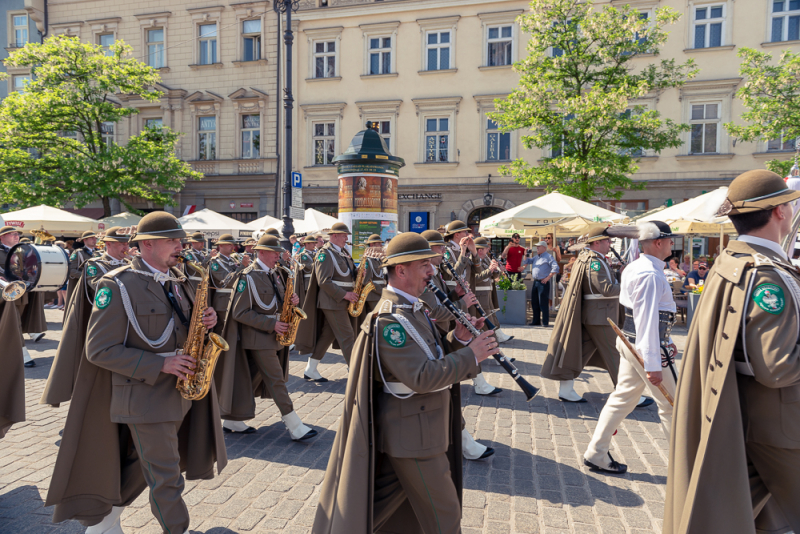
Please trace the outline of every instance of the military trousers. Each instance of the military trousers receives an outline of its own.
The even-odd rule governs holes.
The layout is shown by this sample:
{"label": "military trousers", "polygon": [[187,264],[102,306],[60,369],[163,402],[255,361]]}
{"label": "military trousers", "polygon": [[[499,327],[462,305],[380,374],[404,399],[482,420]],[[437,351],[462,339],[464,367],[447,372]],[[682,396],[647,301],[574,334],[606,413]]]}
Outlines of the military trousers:
{"label": "military trousers", "polygon": [[584,325],[582,331],[582,353],[583,363],[582,367],[586,367],[594,356],[598,356],[607,368],[612,381],[615,387],[617,383],[620,364],[620,356],[615,346],[616,342],[618,338],[610,326],[592,325]]}
{"label": "military trousers", "polygon": [[[393,514],[408,500],[421,527],[424,534],[455,534],[461,532],[461,506],[450,471],[450,463],[445,453],[422,459],[410,458],[398,458],[379,453],[376,458],[376,477],[373,507],[373,521],[375,531],[379,531]],[[401,527],[397,532],[413,532],[405,526],[385,525],[389,529]]]}
{"label": "military trousers", "polygon": [[181,496],[184,486],[184,478],[180,470],[180,457],[178,443],[178,431],[183,421],[176,422],[128,424],[134,444],[140,460],[144,478],[150,490],[149,500],[152,513],[165,534],[181,534],[189,528],[190,520],[188,510]]}
{"label": "military trousers", "polygon": [[[585,460],[604,468],[610,464],[608,455],[612,437],[624,419],[636,408],[642,394],[647,390],[657,404],[662,427],[668,442],[669,440],[672,415],[672,407],[658,388],[647,379],[645,370],[619,338],[615,344],[621,357],[617,384],[601,411],[595,431],[584,455]],[[674,399],[676,382],[669,369],[662,369],[662,384]]]}
{"label": "military trousers", "polygon": [[285,374],[278,355],[278,350],[273,349],[271,350],[247,350],[247,354],[252,358],[261,373],[267,390],[279,409],[281,415],[287,415],[293,411],[293,405],[286,385]]}
{"label": "military trousers", "polygon": [[331,346],[334,340],[338,341],[339,346],[342,351],[344,358],[349,366],[351,355],[355,340],[355,335],[352,318],[346,310],[335,310],[319,309],[316,311],[324,313],[324,324],[321,332],[316,342],[314,351],[311,357],[316,360],[321,360]]}
{"label": "military trousers", "polygon": [[797,505],[798,495],[800,495],[800,449],[787,449],[754,443],[746,443],[746,455],[751,494],[753,501],[754,515],[758,514],[768,501],[782,512],[783,517],[777,519],[788,521],[788,526],[795,532],[800,532],[800,509]]}

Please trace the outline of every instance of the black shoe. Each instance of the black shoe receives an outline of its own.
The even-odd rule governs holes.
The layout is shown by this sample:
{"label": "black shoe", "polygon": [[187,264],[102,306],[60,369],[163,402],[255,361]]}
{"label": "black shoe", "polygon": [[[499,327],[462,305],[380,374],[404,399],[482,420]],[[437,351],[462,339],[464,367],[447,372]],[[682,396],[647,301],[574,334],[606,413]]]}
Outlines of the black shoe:
{"label": "black shoe", "polygon": [[293,441],[302,441],[313,438],[313,437],[317,436],[318,432],[312,429],[299,439]]}
{"label": "black shoe", "polygon": [[503,341],[498,343],[505,343],[511,341],[516,336],[509,336],[508,339],[507,339]]}
{"label": "black shoe", "polygon": [[644,400],[639,403],[636,407],[637,408],[643,408],[651,405],[655,403],[654,399],[649,397],[645,397]]}
{"label": "black shoe", "polygon": [[608,452],[608,455],[611,460],[609,467],[601,467],[594,464],[585,459],[584,460],[584,465],[588,466],[592,471],[596,471],[613,474],[624,474],[627,470],[627,465],[618,462],[614,460],[612,456]]}
{"label": "black shoe", "polygon": [[43,331],[42,333],[38,333],[35,337],[31,338],[34,343],[38,343],[40,340],[44,338],[45,334]]}
{"label": "black shoe", "polygon": [[31,360],[31,361],[24,363],[24,367],[29,368],[36,367],[36,365],[35,361]]}
{"label": "black shoe", "polygon": [[533,323],[529,323],[529,326],[541,326],[541,323],[537,323],[531,322]]}
{"label": "black shoe", "polygon": [[483,459],[487,458],[491,456],[495,453],[495,451],[492,447],[487,447],[486,451],[477,459]]}
{"label": "black shoe", "polygon": [[310,381],[319,383],[323,383],[328,382],[328,379],[324,378],[324,377],[317,379],[315,379],[311,378],[304,374],[304,378],[306,381]]}
{"label": "black shoe", "polygon": [[559,396],[558,398],[563,402],[572,403],[584,403],[589,402],[585,399],[583,398],[579,398],[581,399],[575,401],[564,398]]}
{"label": "black shoe", "polygon": [[240,431],[235,431],[225,427],[223,427],[223,431],[226,433],[247,434],[257,433],[257,429],[253,427],[248,426],[246,430]]}
{"label": "black shoe", "polygon": [[483,396],[492,396],[502,392],[502,389],[500,388],[495,387],[494,390],[488,393],[485,394],[475,393]]}

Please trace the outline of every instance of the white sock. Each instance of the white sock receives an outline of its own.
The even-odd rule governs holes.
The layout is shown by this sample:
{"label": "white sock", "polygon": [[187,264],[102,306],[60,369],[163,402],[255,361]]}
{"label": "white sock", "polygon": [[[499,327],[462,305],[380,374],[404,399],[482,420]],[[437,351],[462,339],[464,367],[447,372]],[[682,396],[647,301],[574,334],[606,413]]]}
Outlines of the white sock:
{"label": "white sock", "polygon": [[317,380],[323,378],[319,372],[317,371],[317,367],[319,363],[319,360],[314,359],[311,357],[309,357],[307,365],[304,371],[304,375],[311,379]]}
{"label": "white sock", "polygon": [[248,426],[245,422],[241,421],[237,421],[223,420],[222,426],[232,431],[237,432],[242,432],[247,430]]}
{"label": "white sock", "polygon": [[476,393],[482,395],[486,395],[492,392],[495,388],[487,382],[482,373],[478,373],[473,380],[473,383]]}
{"label": "white sock", "polygon": [[582,397],[574,391],[574,380],[565,380],[560,382],[559,393],[559,397],[571,401],[579,401]]}
{"label": "white sock", "polygon": [[462,451],[463,455],[466,459],[473,460],[478,459],[487,449],[487,447],[475,441],[466,428],[462,430]]}
{"label": "white sock", "polygon": [[502,343],[509,340],[511,336],[505,334],[500,328],[496,328],[494,332],[498,343]]}
{"label": "white sock", "polygon": [[22,347],[24,363],[28,363],[28,362],[32,361],[32,357],[31,357],[29,352],[25,346],[23,345]]}
{"label": "white sock", "polygon": [[296,412],[293,411],[281,418],[289,431],[290,435],[293,440],[298,440],[307,434],[311,429],[303,424]]}
{"label": "white sock", "polygon": [[29,338],[30,340],[34,340],[35,337],[39,335],[39,333],[29,333]]}
{"label": "white sock", "polygon": [[120,519],[125,507],[112,506],[112,510],[102,521],[96,525],[87,527],[86,534],[123,534],[120,523]]}
{"label": "white sock", "polygon": [[644,396],[641,396],[638,403],[637,402],[637,406],[642,404],[648,398]]}

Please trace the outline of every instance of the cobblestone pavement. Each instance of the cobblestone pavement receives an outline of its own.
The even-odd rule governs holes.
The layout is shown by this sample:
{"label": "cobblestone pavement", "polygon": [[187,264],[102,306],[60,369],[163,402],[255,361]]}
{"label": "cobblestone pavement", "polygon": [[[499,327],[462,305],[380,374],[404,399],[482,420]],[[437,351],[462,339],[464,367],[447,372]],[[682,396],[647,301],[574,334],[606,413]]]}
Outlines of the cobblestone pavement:
{"label": "cobblestone pavement", "polygon": [[[602,370],[583,372],[575,387],[590,402],[576,406],[557,401],[557,384],[538,377],[551,329],[531,327],[503,328],[515,338],[504,345],[506,354],[517,359],[516,365],[534,386],[544,388],[530,404],[505,372],[493,361],[483,363],[488,381],[505,390],[494,398],[477,397],[469,385],[462,388],[467,426],[475,438],[495,448],[496,454],[486,461],[465,462],[463,524],[464,534],[536,533],[559,534],[661,532],[666,478],[667,442],[659,425],[655,406],[635,410],[619,430],[613,442],[614,457],[630,467],[623,477],[605,476],[589,472],[582,464],[582,456],[613,384]],[[292,443],[272,401],[259,401],[257,418],[249,423],[259,428],[257,435],[226,435],[229,464],[222,474],[212,480],[187,482],[183,497],[191,513],[191,531],[215,534],[234,532],[310,533],[321,483],[340,415],[346,379],[344,360],[339,354],[329,354],[319,369],[331,380],[326,384],[309,384],[301,378],[306,359],[292,353],[289,388],[296,410],[305,423],[320,431],[318,439],[306,444]],[[0,443],[0,533],[71,533],[85,530],[76,521],[51,524],[52,509],[43,507],[68,407],[55,408],[38,404],[60,335],[61,312],[47,310],[50,331],[41,343],[26,342],[38,366],[26,371],[27,422],[15,425]],[[161,532],[149,509],[146,491],[124,512],[122,525],[126,533],[156,534]],[[679,327],[674,332],[679,349],[683,346],[685,330]]]}

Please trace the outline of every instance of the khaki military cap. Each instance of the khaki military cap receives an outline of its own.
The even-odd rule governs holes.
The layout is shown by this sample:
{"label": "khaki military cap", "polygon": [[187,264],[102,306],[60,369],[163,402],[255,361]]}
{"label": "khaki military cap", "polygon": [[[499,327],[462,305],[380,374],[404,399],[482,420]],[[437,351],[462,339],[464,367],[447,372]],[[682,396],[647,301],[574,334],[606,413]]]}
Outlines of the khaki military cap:
{"label": "khaki military cap", "polygon": [[121,229],[121,227],[115,226],[106,231],[105,235],[102,237],[102,241],[127,243],[130,239],[129,235],[120,234],[118,233]]}
{"label": "khaki military cap", "polygon": [[379,235],[377,234],[373,234],[368,237],[368,239],[363,243],[368,244],[379,243],[383,244],[383,241]]}
{"label": "khaki military cap", "polygon": [[205,238],[203,233],[201,232],[194,232],[187,240],[187,242],[194,242],[203,243],[205,242]]}
{"label": "khaki military cap", "polygon": [[3,226],[0,230],[0,236],[12,233],[16,233],[22,235],[22,232],[16,228],[12,226]]}
{"label": "khaki military cap", "polygon": [[490,245],[488,240],[484,237],[479,237],[474,239],[474,243],[477,249],[478,248],[489,248]]}
{"label": "khaki military cap", "polygon": [[249,238],[243,242],[243,246],[253,246],[257,244],[257,241],[253,238]]}
{"label": "khaki military cap", "polygon": [[156,239],[170,239],[177,238],[181,239],[186,237],[186,233],[182,228],[181,223],[173,215],[163,211],[156,211],[148,214],[140,220],[136,228],[136,233],[130,240],[131,243],[145,240]]}
{"label": "khaki military cap", "polygon": [[346,224],[341,222],[336,222],[338,223],[333,224],[331,228],[328,233],[331,234],[352,234]]}
{"label": "khaki military cap", "polygon": [[25,237],[22,237],[19,242],[22,243],[31,243],[31,240],[29,238]]}
{"label": "khaki military cap", "polygon": [[389,266],[431,258],[439,256],[430,249],[430,245],[427,239],[416,233],[412,232],[405,232],[392,239],[387,246],[386,255],[383,261],[383,266]]}
{"label": "khaki military cap", "polygon": [[90,238],[97,237],[96,233],[92,231],[85,231],[80,238],[77,238],[76,241],[80,242],[84,240],[85,239]]}
{"label": "khaki military cap", "polygon": [[268,235],[272,235],[278,237],[280,237],[280,232],[275,228],[269,228],[265,230],[265,234]]}
{"label": "khaki military cap", "polygon": [[314,236],[309,236],[311,235],[307,236],[302,240],[303,245],[304,244],[310,243],[315,244],[317,240],[318,239]]}
{"label": "khaki military cap", "polygon": [[776,173],[766,170],[752,170],[744,173],[735,178],[729,187],[727,197],[716,215],[742,214],[774,209],[776,207],[799,198],[800,192],[788,188],[784,180]]}
{"label": "khaki military cap", "polygon": [[462,221],[458,220],[454,220],[447,225],[445,231],[445,237],[448,237],[462,231],[471,231],[469,227]]}
{"label": "khaki military cap", "polygon": [[231,234],[223,234],[217,239],[216,244],[231,244],[236,245],[237,241],[235,240]]}
{"label": "khaki military cap", "polygon": [[254,250],[269,250],[277,252],[283,252],[284,250],[280,245],[280,243],[277,237],[269,234],[265,234],[259,239],[257,244],[254,246]]}
{"label": "khaki military cap", "polygon": [[427,230],[421,233],[421,235],[424,238],[432,245],[444,245],[446,244],[441,233],[436,230]]}

